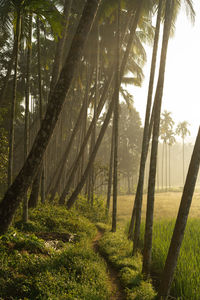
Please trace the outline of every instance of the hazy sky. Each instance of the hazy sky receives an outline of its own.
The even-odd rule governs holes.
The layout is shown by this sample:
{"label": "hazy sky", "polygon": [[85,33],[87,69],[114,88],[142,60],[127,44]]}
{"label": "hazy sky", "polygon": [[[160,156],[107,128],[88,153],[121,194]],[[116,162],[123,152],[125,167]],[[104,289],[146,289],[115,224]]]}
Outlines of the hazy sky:
{"label": "hazy sky", "polygon": [[[171,112],[174,120],[176,124],[181,121],[188,121],[190,125],[191,136],[188,141],[194,140],[197,134],[198,128],[200,124],[200,4],[198,0],[194,0],[195,4],[196,18],[195,24],[193,26],[184,12],[181,12],[178,17],[176,24],[176,28],[175,35],[170,40],[168,50],[166,71],[165,76],[165,81],[163,98],[162,111],[165,109]],[[145,79],[141,88],[134,88],[133,92],[135,107],[140,113],[142,120],[144,119],[147,94],[151,55],[151,50],[147,48],[148,57],[148,61],[144,69]]]}

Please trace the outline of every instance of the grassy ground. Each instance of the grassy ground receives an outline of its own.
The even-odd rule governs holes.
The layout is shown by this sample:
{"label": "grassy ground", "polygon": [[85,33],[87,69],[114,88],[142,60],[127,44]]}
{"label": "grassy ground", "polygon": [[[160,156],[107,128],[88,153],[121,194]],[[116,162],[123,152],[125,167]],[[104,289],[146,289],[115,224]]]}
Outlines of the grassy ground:
{"label": "grassy ground", "polygon": [[[161,219],[169,219],[176,218],[181,198],[182,194],[181,192],[169,192],[165,193],[157,193],[155,196],[155,212],[154,216],[156,220]],[[132,211],[134,200],[135,195],[124,195],[118,197],[118,221],[123,223],[125,222],[126,223],[130,218]],[[199,192],[194,195],[190,212],[190,217],[195,218],[200,218],[200,194]],[[145,193],[144,197],[142,215],[143,219],[145,217],[146,207],[146,199],[147,197]]]}

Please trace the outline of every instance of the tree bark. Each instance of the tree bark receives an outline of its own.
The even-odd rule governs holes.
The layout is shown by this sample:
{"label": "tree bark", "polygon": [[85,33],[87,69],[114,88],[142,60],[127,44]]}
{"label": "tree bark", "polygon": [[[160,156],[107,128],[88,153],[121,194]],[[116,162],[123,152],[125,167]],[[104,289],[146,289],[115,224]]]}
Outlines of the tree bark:
{"label": "tree bark", "polygon": [[85,44],[86,39],[90,30],[100,2],[99,0],[88,0],[85,5],[82,15],[67,58],[64,65],[59,78],[48,104],[46,114],[29,155],[23,167],[13,183],[7,191],[0,204],[0,234],[5,233],[12,221],[14,214],[38,170],[49,141],[52,134],[60,113],[72,80],[75,69],[81,56],[82,50]]}
{"label": "tree bark", "polygon": [[183,239],[188,217],[194,191],[198,174],[200,162],[200,127],[198,133],[196,140],[192,156],[188,171],[186,180],[180,205],[176,222],[169,249],[163,273],[159,290],[159,299],[166,300],[169,294],[172,282],[180,251],[181,246]]}
{"label": "tree bark", "polygon": [[151,257],[152,245],[153,223],[154,201],[155,185],[156,173],[157,155],[159,132],[161,107],[164,82],[164,77],[166,61],[167,51],[170,31],[171,27],[173,7],[174,7],[174,0],[168,0],[166,3],[165,15],[165,19],[163,33],[163,37],[161,54],[159,74],[156,92],[155,99],[155,110],[154,119],[153,134],[151,154],[148,186],[147,205],[146,217],[145,232],[144,242],[143,261],[143,267],[142,271],[147,277],[150,271]]}

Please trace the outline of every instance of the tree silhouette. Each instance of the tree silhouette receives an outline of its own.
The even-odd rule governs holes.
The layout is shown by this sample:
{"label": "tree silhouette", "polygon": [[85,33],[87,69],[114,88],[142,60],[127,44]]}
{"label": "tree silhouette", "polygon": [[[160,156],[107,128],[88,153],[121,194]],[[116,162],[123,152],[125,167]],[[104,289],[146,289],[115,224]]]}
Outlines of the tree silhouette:
{"label": "tree silhouette", "polygon": [[188,127],[190,124],[186,121],[182,121],[184,122],[180,122],[177,126],[176,130],[176,134],[179,135],[182,139],[182,164],[183,180],[183,186],[184,184],[185,176],[185,172],[184,168],[185,164],[185,137],[188,135],[190,135],[190,131],[189,131]]}

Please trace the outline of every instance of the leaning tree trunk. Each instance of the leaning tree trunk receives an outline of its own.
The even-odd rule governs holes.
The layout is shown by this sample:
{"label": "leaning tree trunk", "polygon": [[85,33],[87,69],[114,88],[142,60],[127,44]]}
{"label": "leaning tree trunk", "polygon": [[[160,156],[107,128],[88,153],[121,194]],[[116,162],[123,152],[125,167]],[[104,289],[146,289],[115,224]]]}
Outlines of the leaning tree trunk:
{"label": "leaning tree trunk", "polygon": [[9,141],[9,150],[8,169],[8,186],[9,188],[13,181],[13,161],[14,141],[14,134],[15,114],[16,107],[17,87],[17,76],[18,58],[20,42],[21,22],[21,14],[19,10],[17,13],[16,33],[15,34],[15,47],[14,45],[15,51],[15,56],[14,54],[15,60],[14,70],[13,87],[12,93],[11,112],[10,124]]}
{"label": "leaning tree trunk", "polygon": [[144,240],[143,263],[143,267],[142,272],[148,277],[150,270],[151,257],[152,245],[153,223],[154,199],[156,172],[157,155],[159,132],[161,107],[164,82],[164,77],[166,62],[167,51],[170,32],[172,19],[172,15],[174,6],[174,0],[168,0],[166,3],[165,13],[165,17],[162,46],[160,64],[159,74],[156,92],[155,99],[155,104],[154,123],[153,130],[152,145],[150,163],[149,179],[148,184],[147,207],[146,215],[145,234]]}
{"label": "leaning tree trunk", "polygon": [[[29,147],[29,107],[30,87],[30,71],[32,43],[32,14],[30,14],[29,17],[29,30],[27,42],[27,61],[26,80],[25,100],[25,119],[24,138],[24,161],[25,161],[28,155]],[[23,221],[26,222],[28,221],[28,195],[26,194],[24,198],[23,205]]]}
{"label": "leaning tree trunk", "polygon": [[[114,91],[110,105],[105,119],[100,132],[96,143],[93,151],[89,159],[88,164],[82,177],[80,181],[69,199],[67,203],[67,208],[70,209],[73,205],[75,202],[77,197],[84,185],[88,175],[91,167],[95,158],[105,132],[112,114],[115,101],[115,91]],[[125,53],[120,67],[119,83],[120,85],[124,74],[125,68],[131,48],[138,22],[140,13],[140,10],[142,5],[142,1],[140,1],[132,22],[129,38]],[[78,160],[78,157],[75,163],[71,174],[70,175],[70,179],[71,181],[73,177],[72,175],[75,171],[77,167],[76,164]],[[80,157],[79,159],[81,158],[81,154],[85,146],[83,144],[79,153]],[[110,86],[112,79],[110,78],[106,85],[107,88]],[[88,139],[88,136],[89,128],[86,136]],[[107,89],[105,92],[105,87],[103,92],[107,93]],[[92,125],[92,122],[90,126],[89,129]],[[66,194],[63,198],[65,199]],[[98,106],[99,108],[100,102]],[[113,79],[113,74],[112,77]],[[87,144],[86,142],[85,145]],[[66,193],[66,188],[65,191]]]}
{"label": "leaning tree trunk", "polygon": [[[65,203],[65,198],[69,191],[71,184],[73,181],[75,174],[76,171],[79,165],[80,159],[81,161],[82,154],[86,146],[94,125],[94,119],[93,119],[89,127],[86,135],[78,155],[76,161],[75,159],[74,165],[71,172],[70,173],[69,179],[59,201],[63,204]],[[135,14],[131,19],[132,22],[130,31],[129,38],[125,53],[121,64],[120,71],[120,82],[121,82],[130,51],[134,37],[134,36],[137,26],[139,18],[141,6],[142,6],[142,0],[139,4]],[[114,77],[114,68],[111,68],[112,71],[107,82],[106,83],[97,108],[97,119],[105,103],[105,98],[112,81]]]}
{"label": "leaning tree trunk", "polygon": [[118,169],[118,145],[119,123],[119,91],[121,82],[120,81],[120,28],[120,1],[118,1],[117,23],[117,27],[116,34],[117,32],[116,51],[116,72],[115,87],[114,98],[115,96],[114,111],[113,120],[114,126],[113,124],[114,132],[114,140],[113,159],[113,200],[112,221],[112,227],[111,231],[116,233],[117,221],[117,197]]}
{"label": "leaning tree trunk", "polygon": [[175,226],[170,245],[163,273],[159,290],[159,300],[167,300],[170,290],[179,254],[184,235],[190,208],[195,187],[199,169],[200,161],[200,127],[199,129],[195,144],[186,180],[180,205],[178,214]]}
{"label": "leaning tree trunk", "polygon": [[86,38],[90,30],[100,2],[99,0],[88,0],[85,5],[79,24],[72,42],[70,50],[57,83],[48,104],[46,114],[29,155],[23,167],[13,183],[7,191],[0,204],[0,234],[6,233],[12,221],[14,214],[38,170],[44,154],[56,124],[72,80],[75,69],[81,56],[82,50],[85,44]]}
{"label": "leaning tree trunk", "polygon": [[140,161],[140,168],[136,194],[132,214],[131,220],[129,228],[129,238],[133,237],[134,219],[135,216],[135,220],[134,243],[134,252],[138,248],[138,244],[140,232],[141,214],[142,204],[143,188],[144,184],[145,168],[146,160],[148,151],[149,137],[149,122],[151,110],[153,89],[155,73],[157,54],[159,35],[160,29],[162,4],[163,0],[159,0],[159,5],[156,24],[156,28],[154,42],[152,57],[150,76],[149,83],[147,102],[146,111],[145,121],[143,134],[142,151]]}
{"label": "leaning tree trunk", "polygon": [[70,13],[72,4],[72,0],[65,0],[63,16],[62,24],[63,26],[62,34],[61,38],[58,38],[58,43],[57,43],[55,56],[52,73],[52,77],[50,85],[50,93],[49,97],[50,97],[53,90],[59,78],[59,77],[61,70],[61,65],[63,60],[64,52],[64,47],[67,35],[69,20]]}

